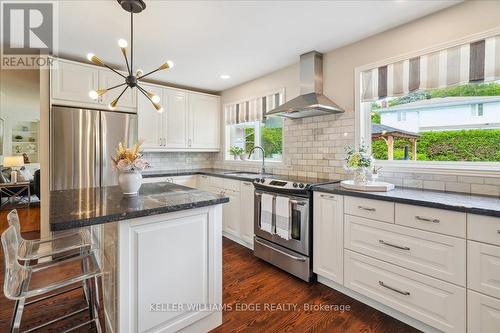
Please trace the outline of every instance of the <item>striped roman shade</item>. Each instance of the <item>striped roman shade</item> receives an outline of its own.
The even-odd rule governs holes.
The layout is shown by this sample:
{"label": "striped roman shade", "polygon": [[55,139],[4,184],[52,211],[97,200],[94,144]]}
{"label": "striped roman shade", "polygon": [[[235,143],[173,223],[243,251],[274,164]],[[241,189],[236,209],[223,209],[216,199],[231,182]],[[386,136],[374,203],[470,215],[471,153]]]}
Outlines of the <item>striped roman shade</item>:
{"label": "striped roman shade", "polygon": [[472,82],[491,82],[500,79],[500,34],[485,39],[401,61],[362,72],[362,101],[373,101],[381,98],[405,95],[411,91],[440,88]]}
{"label": "striped roman shade", "polygon": [[262,121],[265,119],[267,111],[271,110],[282,104],[284,101],[284,90],[264,96],[247,100],[239,103],[227,104],[224,107],[225,121],[226,125],[236,124],[249,122]]}

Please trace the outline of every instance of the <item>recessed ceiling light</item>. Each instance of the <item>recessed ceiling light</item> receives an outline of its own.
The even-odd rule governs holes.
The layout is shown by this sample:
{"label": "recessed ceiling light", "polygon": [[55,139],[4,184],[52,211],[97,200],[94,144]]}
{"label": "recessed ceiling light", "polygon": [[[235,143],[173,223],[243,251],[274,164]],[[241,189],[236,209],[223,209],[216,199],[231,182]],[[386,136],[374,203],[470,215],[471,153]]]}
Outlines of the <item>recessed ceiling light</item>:
{"label": "recessed ceiling light", "polygon": [[221,77],[219,78],[226,80],[226,79],[230,79],[230,75],[224,74],[219,76]]}

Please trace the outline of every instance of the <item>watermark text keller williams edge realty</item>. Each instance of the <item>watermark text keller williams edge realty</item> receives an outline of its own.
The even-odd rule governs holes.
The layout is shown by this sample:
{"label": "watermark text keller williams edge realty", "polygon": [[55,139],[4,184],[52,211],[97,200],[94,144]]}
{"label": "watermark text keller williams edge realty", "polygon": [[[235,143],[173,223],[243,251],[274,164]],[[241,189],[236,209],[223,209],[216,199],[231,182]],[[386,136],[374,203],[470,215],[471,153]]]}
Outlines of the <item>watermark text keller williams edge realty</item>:
{"label": "watermark text keller williams edge realty", "polygon": [[8,69],[28,69],[41,68],[50,65],[51,60],[46,56],[57,54],[57,22],[56,18],[57,12],[57,1],[19,1],[0,0],[0,14],[1,22],[0,26],[1,46],[1,67]]}

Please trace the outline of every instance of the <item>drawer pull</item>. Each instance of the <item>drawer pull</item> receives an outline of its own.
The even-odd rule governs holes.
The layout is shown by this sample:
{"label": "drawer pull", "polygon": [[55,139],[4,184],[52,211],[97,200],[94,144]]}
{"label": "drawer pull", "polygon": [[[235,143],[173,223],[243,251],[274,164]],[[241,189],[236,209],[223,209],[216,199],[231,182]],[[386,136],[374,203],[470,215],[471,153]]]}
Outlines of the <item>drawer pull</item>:
{"label": "drawer pull", "polygon": [[500,234],[500,229],[498,229],[497,232],[497,234]]}
{"label": "drawer pull", "polygon": [[416,219],[422,221],[436,223],[440,223],[440,220],[438,219],[432,218],[428,218],[419,216],[415,216]]}
{"label": "drawer pull", "polygon": [[243,182],[243,184],[247,186],[251,186],[253,184],[248,182]]}
{"label": "drawer pull", "polygon": [[320,197],[323,198],[327,199],[331,199],[335,200],[335,197],[332,195],[327,195],[321,194]]}
{"label": "drawer pull", "polygon": [[392,247],[403,250],[409,251],[410,249],[409,247],[396,245],[391,243],[389,243],[383,240],[379,240],[379,243],[384,245]]}
{"label": "drawer pull", "polygon": [[383,281],[379,281],[379,285],[383,287],[393,291],[399,293],[403,295],[408,296],[410,295],[410,292],[406,291],[403,291],[393,287],[386,285]]}
{"label": "drawer pull", "polygon": [[358,206],[358,209],[367,211],[371,211],[373,212],[377,210],[375,208],[360,206]]}
{"label": "drawer pull", "polygon": [[287,253],[276,248],[270,246],[259,241],[260,240],[255,239],[254,241],[259,244],[272,250],[279,253],[284,255],[294,260],[303,262],[307,260],[304,258],[294,256]]}

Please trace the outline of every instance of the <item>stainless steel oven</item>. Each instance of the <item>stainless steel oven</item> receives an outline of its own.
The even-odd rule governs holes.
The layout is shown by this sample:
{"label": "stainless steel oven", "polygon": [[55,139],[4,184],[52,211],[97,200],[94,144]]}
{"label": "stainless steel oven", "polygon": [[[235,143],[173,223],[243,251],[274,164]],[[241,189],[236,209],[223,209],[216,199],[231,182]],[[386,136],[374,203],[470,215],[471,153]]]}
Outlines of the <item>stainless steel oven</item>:
{"label": "stainless steel oven", "polygon": [[[306,185],[301,183],[280,181],[269,179],[257,179],[253,182],[255,187],[254,220],[254,255],[306,281],[311,281],[313,276],[312,271],[312,197]],[[282,238],[276,232],[276,200],[279,196],[288,198],[289,208],[289,239]],[[263,230],[261,220],[262,200],[263,194],[269,194],[272,198],[272,216],[271,231],[267,231]]]}

